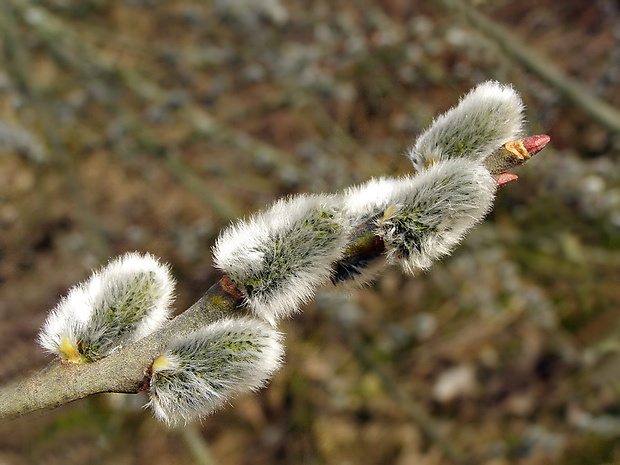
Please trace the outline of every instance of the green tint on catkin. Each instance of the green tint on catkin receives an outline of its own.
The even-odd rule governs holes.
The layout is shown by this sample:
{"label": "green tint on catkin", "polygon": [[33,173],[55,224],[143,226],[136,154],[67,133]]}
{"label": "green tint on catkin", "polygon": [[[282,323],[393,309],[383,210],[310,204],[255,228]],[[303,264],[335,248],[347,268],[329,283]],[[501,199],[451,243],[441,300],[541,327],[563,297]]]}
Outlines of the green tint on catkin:
{"label": "green tint on catkin", "polygon": [[168,317],[173,296],[174,282],[166,265],[162,265],[154,256],[129,253],[117,258],[95,273],[87,280],[71,289],[67,295],[52,311],[46,320],[39,335],[39,342],[44,348],[62,358],[72,362],[85,363],[92,362],[108,355],[119,347],[136,341],[160,327]]}
{"label": "green tint on catkin", "polygon": [[189,335],[173,341],[165,352],[153,362],[149,392],[151,399],[149,403],[157,418],[171,425],[188,422],[211,414],[236,395],[261,388],[279,367],[283,353],[283,348],[280,342],[281,336],[273,327],[259,319],[247,317],[235,319],[231,318],[219,321]]}
{"label": "green tint on catkin", "polygon": [[419,136],[408,155],[417,171],[431,166],[436,162],[449,159],[464,158],[480,163],[502,145],[520,137],[522,131],[524,106],[518,93],[511,87],[495,81],[487,81],[479,85],[463,97],[457,105],[435,119],[429,128]]}
{"label": "green tint on catkin", "polygon": [[244,296],[246,302],[255,315],[273,324],[297,310],[301,304],[311,299],[316,287],[330,281],[332,263],[340,258],[345,247],[349,228],[347,219],[343,217],[337,197],[325,195],[301,195],[278,201],[269,209],[237,223],[223,232],[215,245],[214,254],[216,265],[229,276]]}
{"label": "green tint on catkin", "polygon": [[402,189],[386,209],[383,217],[379,222],[379,234],[384,241],[389,260],[400,263],[406,272],[412,273],[429,268],[434,261],[450,253],[469,229],[484,218],[490,209],[496,192],[495,181],[487,169],[466,159],[455,159],[438,163],[418,173],[408,189]]}

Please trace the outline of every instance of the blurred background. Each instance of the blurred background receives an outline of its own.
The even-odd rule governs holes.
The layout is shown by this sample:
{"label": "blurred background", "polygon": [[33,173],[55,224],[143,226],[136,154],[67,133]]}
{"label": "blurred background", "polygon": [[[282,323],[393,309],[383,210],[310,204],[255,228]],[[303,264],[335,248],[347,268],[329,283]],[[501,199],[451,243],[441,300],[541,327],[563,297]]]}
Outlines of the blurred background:
{"label": "blurred background", "polygon": [[217,278],[209,251],[221,228],[285,195],[300,192],[332,192],[375,176],[404,174],[413,171],[404,153],[419,132],[477,83],[491,78],[514,85],[527,104],[528,134],[549,133],[552,144],[517,172],[521,179],[500,191],[493,214],[473,231],[454,255],[414,278],[390,268],[374,285],[352,293],[326,288],[303,312],[283,325],[287,348],[286,364],[265,390],[236,399],[231,406],[196,425],[169,430],[142,409],[146,396],[99,395],[0,425],[0,464],[248,464],[543,465],[611,464],[620,462],[620,287],[620,172],[618,168],[620,83],[620,7],[615,0],[477,0],[356,0],[352,1],[220,0],[1,0],[0,5],[0,377],[5,382],[45,366],[50,360],[34,342],[40,324],[62,294],[110,257],[131,250],[149,251],[172,265],[178,282],[177,313],[190,306]]}

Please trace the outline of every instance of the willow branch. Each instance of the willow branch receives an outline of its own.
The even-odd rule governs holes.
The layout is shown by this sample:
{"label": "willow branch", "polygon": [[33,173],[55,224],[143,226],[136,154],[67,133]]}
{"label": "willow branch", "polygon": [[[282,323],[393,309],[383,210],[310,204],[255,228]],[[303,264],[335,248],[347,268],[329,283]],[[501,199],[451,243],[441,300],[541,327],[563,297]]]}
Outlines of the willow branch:
{"label": "willow branch", "polygon": [[[128,393],[137,393],[146,388],[149,380],[149,369],[154,359],[158,357],[172,338],[189,333],[232,314],[246,311],[241,306],[243,297],[229,278],[225,276],[215,284],[192,306],[159,330],[129,346],[125,347],[102,359],[88,364],[79,364],[55,361],[39,372],[0,388],[0,419],[15,418],[37,410],[54,408],[69,402],[94,394],[107,392]],[[383,250],[382,244],[371,231],[373,221],[369,220],[351,239],[350,244],[344,257],[332,266],[337,274],[351,263],[364,264],[378,257]]]}
{"label": "willow branch", "polygon": [[172,337],[184,334],[239,311],[240,296],[225,277],[210,288],[199,300],[183,313],[172,320],[161,329],[129,346],[122,348],[108,357],[89,364],[78,364],[55,361],[39,372],[0,388],[0,418],[15,418],[39,409],[51,409],[61,405],[93,394],[106,392],[129,393],[137,393],[144,389],[149,377],[148,371],[152,362],[162,351]]}
{"label": "willow branch", "polygon": [[[229,277],[225,275],[204,294],[194,305],[156,332],[93,363],[80,364],[53,362],[45,369],[26,378],[0,388],[0,418],[12,418],[40,409],[50,409],[92,394],[107,392],[136,393],[146,388],[149,380],[149,369],[154,359],[158,357],[171,339],[189,333],[233,314],[245,311],[241,305],[244,299],[242,294]],[[385,249],[383,241],[377,232],[379,221],[376,215],[362,223],[350,234],[347,246],[341,258],[332,264],[334,282],[347,280],[383,257]],[[505,180],[503,170],[523,164],[549,141],[547,136],[534,136],[520,141],[508,143],[488,157],[487,164],[491,172],[497,174],[496,181],[499,186],[517,178],[511,175]]]}
{"label": "willow branch", "polygon": [[[246,311],[241,306],[242,296],[228,277],[226,275],[215,284],[192,306],[159,330],[129,346],[125,347],[102,359],[88,364],[78,364],[55,361],[39,372],[0,388],[0,419],[15,418],[37,410],[54,408],[69,402],[94,394],[107,392],[128,393],[137,393],[146,388],[149,378],[149,369],[154,359],[159,356],[172,338],[189,333],[232,314]],[[364,260],[363,254],[376,254],[374,238],[366,234],[352,240],[351,253],[360,255],[357,260]],[[352,256],[342,258],[343,262],[356,259]],[[335,269],[339,268],[339,263],[334,264]]]}

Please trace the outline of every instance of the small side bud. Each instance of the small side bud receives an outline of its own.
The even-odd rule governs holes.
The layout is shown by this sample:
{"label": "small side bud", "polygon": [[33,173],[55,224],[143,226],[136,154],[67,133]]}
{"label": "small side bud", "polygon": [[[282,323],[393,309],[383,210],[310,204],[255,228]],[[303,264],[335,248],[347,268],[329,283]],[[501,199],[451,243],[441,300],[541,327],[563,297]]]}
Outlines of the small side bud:
{"label": "small side bud", "polygon": [[47,317],[39,334],[38,342],[48,351],[68,361],[79,363],[91,362],[108,355],[120,346],[131,343],[147,335],[159,327],[168,318],[170,305],[173,298],[174,281],[167,266],[162,264],[153,256],[148,254],[129,253],[115,259],[99,271],[94,273],[87,281],[72,288]]}
{"label": "small side bud", "polygon": [[500,173],[494,177],[498,189],[503,187],[510,182],[515,181],[519,178],[515,175],[510,173]]}
{"label": "small side bud", "polygon": [[453,158],[467,158],[481,162],[506,142],[518,139],[522,130],[524,106],[517,92],[510,87],[494,81],[488,81],[479,85],[461,99],[460,103],[435,119],[431,126],[417,140],[408,155],[417,170],[427,167],[438,161]]}
{"label": "small side bud", "polygon": [[155,359],[152,366],[149,392],[150,400],[148,406],[152,407],[156,417],[170,425],[185,423],[210,415],[237,394],[260,389],[280,366],[284,348],[280,342],[281,336],[272,326],[256,318],[246,317],[245,318],[221,320],[189,335],[176,340],[168,348],[164,354]]}
{"label": "small side bud", "polygon": [[301,304],[312,297],[317,286],[329,281],[332,272],[331,266],[342,254],[346,241],[348,226],[340,211],[334,197],[326,195],[296,197],[278,201],[271,208],[225,230],[216,242],[214,253],[215,265],[226,273],[244,296],[247,303],[256,315],[273,324],[279,319],[297,310]]}
{"label": "small side bud", "polygon": [[433,261],[449,253],[468,230],[485,216],[491,207],[496,189],[495,180],[486,169],[472,160],[464,159],[445,160],[419,172],[416,176],[397,179],[375,179],[359,187],[350,189],[346,196],[345,209],[357,223],[376,216],[377,229],[375,234],[381,238],[389,261],[400,263],[406,271],[412,273],[420,269],[427,269]]}

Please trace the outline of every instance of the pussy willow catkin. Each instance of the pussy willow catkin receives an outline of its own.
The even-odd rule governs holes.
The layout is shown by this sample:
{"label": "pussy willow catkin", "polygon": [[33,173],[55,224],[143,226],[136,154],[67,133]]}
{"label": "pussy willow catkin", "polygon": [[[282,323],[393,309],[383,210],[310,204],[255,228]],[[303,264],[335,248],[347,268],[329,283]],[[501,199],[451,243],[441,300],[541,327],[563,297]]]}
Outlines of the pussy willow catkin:
{"label": "pussy willow catkin", "polygon": [[92,274],[88,280],[72,288],[47,317],[39,334],[38,340],[42,347],[62,358],[73,362],[82,363],[91,362],[106,356],[120,346],[134,342],[160,327],[168,318],[174,290],[174,281],[167,266],[160,263],[157,258],[149,254],[128,253],[115,259],[100,270]]}

